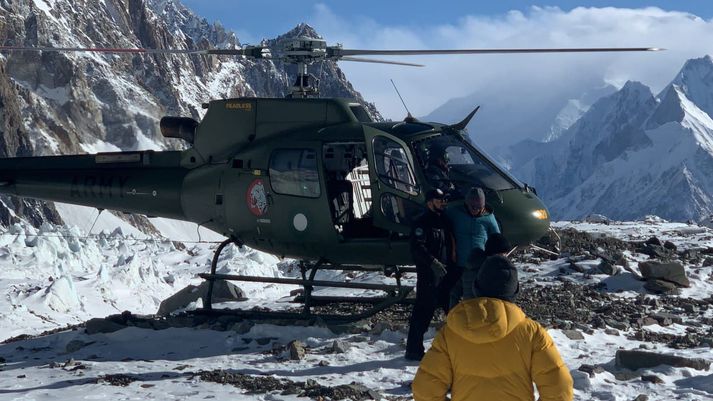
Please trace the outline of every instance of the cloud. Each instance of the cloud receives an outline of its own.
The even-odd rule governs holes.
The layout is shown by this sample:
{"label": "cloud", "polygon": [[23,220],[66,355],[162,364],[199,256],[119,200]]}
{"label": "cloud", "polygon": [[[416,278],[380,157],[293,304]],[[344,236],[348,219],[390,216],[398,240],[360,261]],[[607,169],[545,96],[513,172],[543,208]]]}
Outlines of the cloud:
{"label": "cloud", "polygon": [[513,11],[497,16],[467,15],[450,24],[418,27],[408,26],[385,26],[368,17],[337,14],[325,4],[317,4],[311,22],[329,43],[340,42],[347,48],[384,49],[400,49],[554,47],[636,47],[647,46],[667,48],[666,52],[614,54],[563,54],[403,57],[390,59],[427,64],[426,68],[414,68],[341,62],[341,66],[353,84],[389,118],[400,119],[405,113],[389,82],[390,78],[394,79],[414,115],[425,115],[451,98],[466,96],[480,91],[505,97],[514,89],[532,88],[533,96],[542,90],[562,90],[582,82],[604,81],[621,85],[627,80],[638,80],[658,91],[672,79],[687,59],[713,53],[713,20],[705,20],[689,13],[663,10],[655,7],[636,9],[579,7],[566,12],[556,7],[532,7],[524,11]]}

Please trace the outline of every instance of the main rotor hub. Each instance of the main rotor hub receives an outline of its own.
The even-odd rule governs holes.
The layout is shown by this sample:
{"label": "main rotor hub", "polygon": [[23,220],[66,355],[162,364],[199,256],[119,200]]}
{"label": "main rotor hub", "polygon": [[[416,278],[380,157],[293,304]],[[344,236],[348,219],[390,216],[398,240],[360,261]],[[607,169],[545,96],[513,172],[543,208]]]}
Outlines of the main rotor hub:
{"label": "main rotor hub", "polygon": [[310,64],[315,61],[323,60],[327,58],[327,49],[328,47],[325,40],[309,38],[307,37],[299,37],[282,40],[280,44],[281,46],[281,51],[280,58],[289,63],[301,63]]}
{"label": "main rotor hub", "polygon": [[296,80],[288,97],[296,97],[301,98],[318,96],[318,88],[313,85],[318,85],[317,79],[309,74],[307,68],[308,65],[318,61],[324,61],[328,59],[329,49],[325,40],[306,37],[296,37],[282,40],[279,44],[280,48],[279,58],[284,62],[297,65],[297,73]]}

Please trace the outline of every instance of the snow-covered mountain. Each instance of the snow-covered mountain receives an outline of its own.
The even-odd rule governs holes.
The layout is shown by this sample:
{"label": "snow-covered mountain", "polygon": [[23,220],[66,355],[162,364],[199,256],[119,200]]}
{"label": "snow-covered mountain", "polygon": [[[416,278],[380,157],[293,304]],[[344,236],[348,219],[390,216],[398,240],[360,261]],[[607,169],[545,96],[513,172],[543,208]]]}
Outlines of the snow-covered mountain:
{"label": "snow-covered mountain", "polygon": [[[0,157],[146,149],[175,149],[182,145],[175,140],[167,140],[159,133],[158,122],[163,115],[181,115],[201,118],[201,104],[212,99],[240,96],[284,96],[292,79],[283,65],[265,60],[253,60],[223,56],[72,53],[26,53],[0,53]],[[9,46],[168,48],[184,49],[233,48],[241,45],[238,38],[218,24],[212,24],[194,14],[177,0],[124,0],[88,1],[52,0],[0,1],[0,43]],[[35,226],[44,221],[60,222],[60,217],[50,204],[2,197],[0,209],[0,221],[6,224],[16,221],[16,215],[28,218]],[[314,74],[321,76],[320,88],[323,95],[355,98],[362,102],[376,118],[380,118],[374,106],[365,102],[334,62],[325,62],[323,66],[312,66]],[[319,36],[311,27],[301,24],[283,36]],[[267,42],[275,46],[276,39]]]}
{"label": "snow-covered mountain", "polygon": [[598,213],[619,219],[637,218],[649,214],[654,214],[675,220],[700,219],[712,213],[713,179],[713,91],[713,61],[710,56],[688,61],[671,83],[655,98],[649,88],[637,82],[629,82],[619,91],[598,101],[558,139],[549,143],[535,144],[531,141],[519,144],[511,149],[513,173],[535,187],[547,203],[554,217],[564,219],[580,218],[592,213]]}
{"label": "snow-covered mountain", "polygon": [[556,140],[582,116],[591,106],[595,102],[600,98],[614,93],[617,89],[613,86],[608,84],[601,87],[586,92],[576,99],[568,99],[564,107],[558,112],[549,128],[542,139],[545,142],[550,142]]}

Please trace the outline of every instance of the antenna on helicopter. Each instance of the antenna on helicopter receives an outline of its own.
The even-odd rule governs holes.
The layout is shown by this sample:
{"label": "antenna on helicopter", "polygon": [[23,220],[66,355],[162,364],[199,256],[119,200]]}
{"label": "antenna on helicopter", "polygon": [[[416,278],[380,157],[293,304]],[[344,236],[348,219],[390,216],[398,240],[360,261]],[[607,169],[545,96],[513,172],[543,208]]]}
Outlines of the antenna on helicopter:
{"label": "antenna on helicopter", "polygon": [[406,122],[413,122],[417,120],[411,115],[411,114],[405,102],[395,84],[392,78],[390,80],[395,90],[403,105],[407,112],[407,117],[403,120]]}

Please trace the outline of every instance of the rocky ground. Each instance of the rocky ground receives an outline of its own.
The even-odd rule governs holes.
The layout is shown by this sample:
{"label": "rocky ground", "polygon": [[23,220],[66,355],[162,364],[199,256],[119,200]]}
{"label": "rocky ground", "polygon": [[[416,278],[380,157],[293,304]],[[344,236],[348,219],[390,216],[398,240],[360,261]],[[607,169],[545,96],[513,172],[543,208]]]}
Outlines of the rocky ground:
{"label": "rocky ground", "polygon": [[[575,387],[586,393],[603,377],[613,376],[614,382],[659,385],[667,380],[665,373],[648,370],[662,365],[702,371],[709,369],[710,361],[690,356],[676,356],[676,350],[710,349],[713,344],[713,297],[709,294],[691,292],[699,288],[706,290],[712,281],[713,249],[654,237],[621,240],[612,235],[589,234],[569,228],[559,229],[561,252],[557,259],[545,253],[520,250],[511,256],[520,270],[522,286],[517,302],[528,315],[550,330],[556,342],[565,342],[563,350],[575,377]],[[183,328],[207,329],[241,336],[242,343],[232,348],[231,353],[259,347],[261,353],[277,363],[281,361],[312,361],[317,367],[328,368],[332,359],[348,353],[364,344],[377,345],[385,335],[402,348],[411,307],[407,304],[394,306],[371,317],[351,324],[330,324],[319,319],[255,321],[237,316],[184,313],[162,317],[133,315],[129,312],[91,320],[83,324],[56,329],[38,336],[21,335],[5,340],[4,345],[18,344],[72,330],[82,330],[89,336],[116,332],[127,327],[155,330]],[[326,400],[408,399],[409,395],[383,391],[358,380],[348,383],[329,385],[319,378],[302,380],[224,368],[208,369],[189,364],[175,367],[168,377],[234,386],[247,394],[273,394],[279,400],[282,396]],[[275,324],[288,330],[321,326],[335,334],[334,340],[305,342],[295,333],[295,340],[286,341],[283,333],[268,334],[258,329],[265,324]],[[610,351],[611,359],[596,363],[584,353],[575,358],[565,353],[585,347],[596,338],[624,345]],[[131,386],[135,381],[148,388],[154,386],[139,375],[111,373],[95,377],[92,382],[118,386]],[[367,307],[351,304],[336,304],[313,308],[315,313],[342,314],[354,313]],[[91,363],[68,360],[53,367],[69,371],[83,371]],[[67,353],[91,347],[92,341],[74,340],[66,344]],[[444,316],[440,313],[432,324],[437,328],[442,324]],[[642,392],[635,400],[654,399]],[[541,244],[551,248],[556,242],[552,239]],[[401,385],[406,392],[410,382],[406,378]],[[639,344],[634,349],[626,344]]]}

